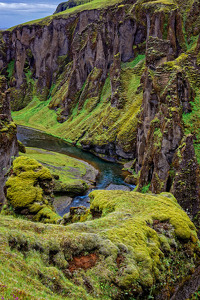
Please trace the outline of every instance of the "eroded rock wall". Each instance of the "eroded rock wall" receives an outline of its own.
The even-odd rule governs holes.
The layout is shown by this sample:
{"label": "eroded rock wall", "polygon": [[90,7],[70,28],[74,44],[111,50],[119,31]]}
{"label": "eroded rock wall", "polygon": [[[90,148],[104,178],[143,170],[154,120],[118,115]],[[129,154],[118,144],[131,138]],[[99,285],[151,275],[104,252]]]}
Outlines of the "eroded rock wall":
{"label": "eroded rock wall", "polygon": [[[183,116],[192,113],[194,102],[198,94],[200,73],[199,67],[198,16],[198,1],[187,3],[183,1],[159,2],[138,0],[120,3],[106,8],[87,10],[69,15],[56,15],[52,18],[33,24],[19,26],[10,31],[2,32],[0,55],[0,62],[1,72],[7,76],[13,110],[17,110],[27,105],[32,99],[35,94],[39,95],[40,100],[49,100],[48,107],[56,112],[57,122],[68,125],[62,127],[62,133],[67,132],[65,138],[69,138],[71,142],[108,159],[135,159],[135,169],[138,174],[138,190],[148,186],[152,192],[172,191],[179,190],[178,185],[183,160],[176,160],[177,153],[188,133],[194,134],[188,146],[193,154],[192,158],[184,154],[184,166],[191,170],[189,162],[191,158],[195,177],[184,176],[185,183],[197,204],[199,195],[198,184],[199,169],[193,146],[193,141],[198,142],[198,137],[194,129],[187,132],[183,120]],[[133,62],[139,54],[146,54],[145,64],[141,65],[138,72],[138,67],[125,67],[126,63]],[[192,16],[192,25],[188,28],[188,19]],[[143,100],[136,97],[142,94],[143,89]],[[101,101],[101,109],[95,111]],[[141,76],[141,82],[137,82],[137,77]],[[123,114],[131,121],[127,123]],[[133,111],[133,101],[137,102]],[[189,211],[194,214],[193,207]],[[195,190],[192,186],[195,181]]]}
{"label": "eroded rock wall", "polygon": [[[195,89],[189,69],[196,69],[196,75],[198,79],[199,71],[195,61],[197,58],[194,53],[190,54],[185,54],[183,45],[184,36],[182,28],[182,19],[179,11],[175,10],[169,13],[168,22],[165,26],[166,33],[164,31],[163,14],[149,16],[148,26],[149,37],[148,37],[146,53],[146,68],[142,78],[143,84],[143,102],[138,125],[137,138],[137,150],[136,171],[139,172],[138,189],[141,190],[144,186],[148,186],[151,191],[155,193],[166,191],[170,191],[174,193],[182,205],[186,209],[194,216],[199,210],[199,168],[195,157],[195,153],[193,145],[193,136],[185,137],[185,130],[182,116],[191,112],[192,108],[191,102],[195,99]],[[178,149],[182,143],[182,139],[187,140],[186,145],[181,153]],[[177,151],[180,156],[178,161],[177,157]]]}
{"label": "eroded rock wall", "polygon": [[1,92],[1,89],[0,92],[0,210],[4,202],[5,197],[4,192],[4,187],[6,179],[6,175],[9,170],[12,161],[14,157],[15,156],[16,156],[18,152],[18,148],[16,134],[16,127],[15,123],[12,122],[10,110],[9,97],[9,92],[5,90],[7,86],[6,79],[2,76],[0,76],[0,88],[6,92]]}
{"label": "eroded rock wall", "polygon": [[[120,53],[122,61],[127,61],[134,57],[133,45],[139,44],[145,41],[146,34],[145,27],[138,23],[132,18],[127,16],[124,6],[120,8],[115,8],[108,10],[96,10],[84,11],[67,19],[55,18],[47,25],[29,25],[19,26],[11,31],[2,33],[2,39],[4,48],[0,56],[0,63],[1,69],[5,68],[10,62],[14,61],[14,67],[10,76],[9,81],[12,90],[13,109],[20,109],[27,105],[27,93],[31,94],[33,89],[27,79],[28,74],[27,70],[31,71],[32,78],[37,82],[36,87],[42,98],[46,100],[52,83],[55,83],[57,73],[55,72],[59,66],[59,57],[63,56],[67,56],[67,62],[72,62],[69,76],[66,80],[70,87],[63,96],[62,103],[61,102],[63,121],[69,116],[72,107],[77,98],[77,94],[81,89],[88,76],[94,68],[100,69],[102,71],[98,79],[99,83],[105,81],[108,70],[113,61],[113,55]],[[16,92],[17,94],[20,99],[16,99]]]}

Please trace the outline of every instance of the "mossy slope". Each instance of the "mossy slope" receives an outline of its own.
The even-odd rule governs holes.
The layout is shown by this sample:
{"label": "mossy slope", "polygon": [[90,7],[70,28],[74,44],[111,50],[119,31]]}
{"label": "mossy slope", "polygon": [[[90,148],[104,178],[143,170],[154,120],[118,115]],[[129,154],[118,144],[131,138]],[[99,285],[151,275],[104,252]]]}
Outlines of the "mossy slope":
{"label": "mossy slope", "polygon": [[185,277],[194,266],[200,250],[194,226],[186,214],[180,207],[173,196],[169,194],[154,196],[131,192],[113,191],[93,191],[91,195],[91,208],[82,218],[82,222],[66,226],[37,224],[9,217],[0,216],[1,249],[0,254],[1,263],[0,267],[1,277],[1,295],[8,298],[12,295],[20,295],[21,299],[120,299],[126,296],[141,299],[146,299],[164,288],[162,294],[166,293],[166,299],[171,294],[177,279]]}
{"label": "mossy slope", "polygon": [[[136,134],[138,115],[142,101],[142,90],[137,91],[140,84],[140,77],[144,62],[144,56],[138,56],[133,62],[122,64],[121,85],[121,89],[120,96],[124,101],[123,109],[120,110],[116,107],[112,106],[110,102],[111,93],[110,76],[106,79],[100,98],[87,98],[83,105],[79,107],[79,101],[75,106],[70,117],[63,123],[58,123],[57,119],[59,111],[57,108],[57,113],[53,110],[48,109],[52,106],[53,99],[60,100],[59,92],[60,84],[56,85],[52,91],[53,98],[45,102],[41,102],[36,96],[27,107],[17,112],[13,112],[12,116],[17,124],[24,125],[36,128],[66,139],[67,141],[72,142],[85,148],[89,147],[93,150],[98,150],[94,147],[100,147],[99,154],[107,156],[111,156],[112,150],[112,145],[110,150],[108,145],[117,144],[121,151],[120,155],[128,155],[133,156],[135,150]],[[112,153],[117,158],[116,150]],[[44,114],[47,117],[43,118]]]}
{"label": "mossy slope", "polygon": [[54,187],[53,189],[54,193],[61,193],[68,194],[73,196],[75,195],[84,193],[95,181],[98,171],[93,167],[84,161],[80,161],[76,159],[63,154],[57,153],[36,148],[30,148],[26,147],[26,154],[23,153],[22,155],[36,160],[49,169],[54,178]]}

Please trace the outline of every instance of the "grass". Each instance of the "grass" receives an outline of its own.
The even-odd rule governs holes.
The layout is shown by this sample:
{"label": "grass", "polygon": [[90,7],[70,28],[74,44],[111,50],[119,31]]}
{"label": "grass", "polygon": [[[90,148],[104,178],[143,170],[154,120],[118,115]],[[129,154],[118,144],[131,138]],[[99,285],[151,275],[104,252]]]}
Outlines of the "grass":
{"label": "grass", "polygon": [[129,68],[134,68],[139,62],[144,61],[145,57],[145,55],[141,54],[139,55],[137,55],[134,60],[130,62],[122,63],[122,69]]}
{"label": "grass", "polygon": [[38,24],[43,25],[47,25],[55,18],[68,18],[72,15],[80,12],[85,10],[89,10],[106,8],[110,6],[112,6],[116,4],[119,4],[124,1],[122,0],[109,0],[111,1],[105,0],[93,0],[89,2],[72,8],[70,8],[64,11],[45,18],[35,20],[21,24],[17,26],[15,26],[7,30],[11,31],[15,28],[19,26],[30,25],[34,25]]}
{"label": "grass", "polygon": [[[158,286],[174,285],[177,278],[185,277],[190,269],[194,267],[195,256],[199,248],[195,228],[185,212],[179,206],[173,196],[167,193],[154,196],[149,194],[145,195],[133,192],[113,191],[95,191],[90,194],[91,202],[91,210],[82,218],[82,222],[65,226],[36,223],[0,215],[0,294],[5,299],[18,299],[22,300],[37,299],[98,299],[116,299],[124,295],[130,298],[136,296],[144,290],[150,294]],[[73,276],[69,271],[69,264],[76,257],[83,257],[96,254],[98,258],[95,265],[85,270],[77,268]],[[102,212],[102,217],[93,219],[95,212]],[[117,262],[120,256],[122,262]]]}
{"label": "grass", "polygon": [[79,189],[84,192],[90,182],[90,180],[94,182],[97,173],[92,166],[84,162],[82,162],[77,159],[70,157],[66,155],[45,150],[36,148],[30,148],[26,147],[26,153],[21,154],[29,158],[35,159],[50,170],[51,174],[55,176],[59,176],[59,180],[56,181],[56,187],[59,183],[60,188],[63,187],[63,190],[67,190],[73,192],[71,191]]}
{"label": "grass", "polygon": [[[140,84],[140,75],[137,73],[142,71],[143,63],[139,67],[137,62],[143,60],[143,56],[141,56],[132,63],[122,70],[121,81],[122,88],[121,97],[124,103],[124,107],[120,111],[117,107],[112,107],[109,100],[111,93],[110,79],[108,75],[106,80],[100,97],[86,99],[83,106],[80,109],[78,101],[74,108],[70,117],[62,124],[57,122],[57,115],[55,111],[48,108],[52,100],[51,97],[48,101],[42,102],[36,97],[34,97],[31,103],[22,110],[12,113],[12,117],[17,124],[31,127],[42,130],[53,135],[66,139],[69,142],[77,143],[78,145],[90,143],[101,146],[113,142],[117,140],[124,151],[130,152],[136,136],[137,121],[138,115],[142,101],[142,92],[137,93],[137,89]],[[58,96],[52,91],[54,99]]]}

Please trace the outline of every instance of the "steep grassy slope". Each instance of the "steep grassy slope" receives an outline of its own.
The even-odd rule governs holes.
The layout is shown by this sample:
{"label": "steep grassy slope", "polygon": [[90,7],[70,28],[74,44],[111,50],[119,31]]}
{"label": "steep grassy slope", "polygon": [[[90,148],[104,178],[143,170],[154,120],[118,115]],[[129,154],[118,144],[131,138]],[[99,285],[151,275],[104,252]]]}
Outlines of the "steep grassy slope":
{"label": "steep grassy slope", "polygon": [[161,290],[166,300],[173,291],[173,287],[193,269],[200,250],[194,226],[185,213],[170,194],[155,196],[131,192],[113,191],[95,191],[90,195],[92,203],[90,211],[82,218],[82,222],[66,226],[38,224],[0,215],[0,272],[1,276],[0,283],[0,294],[6,299],[47,299],[119,299],[125,297],[143,299],[148,299]]}
{"label": "steep grassy slope", "polygon": [[[122,86],[121,96],[124,102],[124,106],[123,110],[120,110],[110,104],[111,91],[110,78],[108,77],[105,82],[100,98],[100,99],[93,97],[86,100],[83,105],[80,106],[80,102],[78,102],[72,112],[71,116],[65,123],[57,123],[57,115],[55,111],[48,108],[55,104],[55,100],[60,101],[62,93],[62,88],[59,83],[60,81],[58,78],[58,83],[50,93],[55,96],[50,97],[48,101],[44,102],[39,101],[38,97],[35,97],[30,104],[23,109],[17,112],[13,112],[12,115],[17,124],[33,127],[63,138],[70,142],[74,143],[78,145],[85,144],[83,145],[92,144],[103,148],[110,143],[118,142],[124,152],[130,153],[131,157],[133,155],[136,137],[136,132],[139,109],[142,102],[142,96],[141,89],[138,94],[138,88],[140,84],[140,76],[142,68],[143,68],[144,56],[139,56],[130,63],[122,64],[122,72],[121,76]],[[55,91],[59,90],[60,96]]]}

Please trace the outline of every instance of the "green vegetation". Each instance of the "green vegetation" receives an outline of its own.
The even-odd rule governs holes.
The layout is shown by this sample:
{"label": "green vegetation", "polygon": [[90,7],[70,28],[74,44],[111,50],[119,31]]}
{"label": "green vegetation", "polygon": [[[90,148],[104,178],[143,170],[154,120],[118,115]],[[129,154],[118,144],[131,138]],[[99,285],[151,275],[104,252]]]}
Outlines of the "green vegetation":
{"label": "green vegetation", "polygon": [[64,11],[45,18],[39,19],[21,24],[22,25],[15,26],[7,30],[12,31],[15,27],[27,25],[33,25],[37,24],[42,25],[47,25],[55,18],[67,18],[74,14],[78,13],[85,10],[100,9],[104,8],[118,4],[119,4],[124,1],[122,0],[109,0],[111,1],[103,0],[91,0],[91,1],[84,4],[73,7],[68,9]]}
{"label": "green vegetation", "polygon": [[8,79],[10,80],[13,75],[14,70],[15,66],[15,60],[14,60],[10,61],[10,63],[8,65],[7,71],[8,75]]}
{"label": "green vegetation", "polygon": [[59,12],[63,11],[72,7],[79,6],[86,3],[93,1],[91,0],[68,0],[70,1],[60,3],[57,8],[55,12],[55,13],[59,13]]}
{"label": "green vegetation", "polygon": [[[58,58],[58,70],[52,76],[54,83],[51,88],[42,86],[40,96],[34,79],[35,67],[31,66],[31,51],[27,52],[27,59],[24,70],[24,86],[18,90],[14,88],[14,60],[8,64],[7,71],[12,99],[17,102],[15,109],[24,108],[12,113],[15,123],[40,129],[80,146],[88,146],[88,149],[116,147],[119,151],[134,155],[137,137],[137,128],[143,96],[143,87],[146,89],[143,108],[147,110],[140,119],[145,122],[140,134],[141,147],[139,153],[146,151],[146,174],[142,174],[143,165],[138,175],[129,176],[138,186],[142,193],[117,191],[94,191],[90,194],[91,204],[90,209],[71,209],[70,213],[62,219],[52,210],[53,190],[58,193],[76,194],[86,192],[91,180],[88,176],[88,172],[94,177],[94,170],[87,165],[64,155],[40,149],[28,148],[26,153],[15,160],[7,184],[7,203],[0,216],[0,294],[4,299],[19,298],[23,300],[36,299],[120,299],[153,298],[160,291],[169,298],[177,285],[188,278],[198,264],[200,256],[200,245],[195,227],[185,212],[181,208],[172,194],[164,193],[155,196],[149,193],[150,186],[158,190],[170,189],[174,177],[180,175],[171,169],[170,178],[165,177],[161,171],[168,155],[168,161],[175,159],[171,154],[178,148],[177,155],[181,160],[181,150],[178,145],[184,124],[186,134],[193,133],[197,159],[200,164],[200,93],[198,67],[200,63],[200,56],[197,52],[198,36],[189,34],[186,19],[188,11],[184,14],[182,10],[173,12],[182,4],[180,0],[139,0],[134,4],[126,5],[120,0],[76,0],[77,6],[55,15],[26,24],[48,25],[53,19],[66,18],[84,10],[101,9],[114,4],[116,9],[128,9],[132,17],[131,22],[138,22],[138,34],[143,21],[139,21],[147,10],[151,19],[150,24],[156,28],[149,28],[154,36],[149,38],[147,48],[147,62],[150,67],[145,74],[145,55],[138,54],[133,61],[119,64],[116,72],[108,74],[105,82],[101,81],[102,70],[97,68],[92,70],[79,92],[68,96],[73,84],[69,85],[73,68],[77,62],[70,62],[66,55]],[[101,32],[95,29],[90,36],[84,32],[80,38],[80,52],[85,48],[87,38],[91,41],[90,48],[92,53]],[[1,134],[17,130],[13,122],[0,127]],[[117,82],[116,93],[121,106],[113,105],[113,85]],[[145,44],[133,46],[134,53],[143,53]],[[71,34],[75,28],[74,23],[69,33],[75,51],[77,42]],[[159,29],[162,25],[164,41],[155,36]],[[177,182],[181,190],[186,184],[187,180]],[[181,53],[177,59],[173,60],[173,52]],[[20,102],[23,97],[22,92],[27,91],[25,102]],[[30,220],[49,224],[36,223],[21,219],[26,217]],[[165,49],[169,47],[171,54],[166,57]],[[69,106],[69,114],[63,107],[63,103]],[[154,182],[149,183],[152,172]],[[113,59],[120,59],[119,52]],[[192,111],[187,103],[190,98]],[[187,8],[194,2],[190,0]],[[103,41],[105,48],[108,41]],[[186,176],[191,171],[186,169]],[[182,123],[181,115],[184,110],[183,119]],[[48,101],[40,101],[46,97]],[[185,19],[181,20],[181,13]],[[183,26],[183,37],[181,32]]]}
{"label": "green vegetation", "polygon": [[145,193],[144,194],[148,192],[151,184],[150,182],[148,185],[142,187],[141,192],[141,193]]}
{"label": "green vegetation", "polygon": [[36,160],[49,169],[52,175],[54,176],[55,180],[54,192],[67,194],[71,195],[75,195],[84,193],[95,180],[95,178],[98,172],[91,166],[85,162],[82,162],[74,158],[70,157],[66,155],[44,150],[36,148],[30,148],[26,147],[26,154],[22,155]]}
{"label": "green vegetation", "polygon": [[[132,145],[135,143],[138,115],[142,101],[142,91],[137,92],[140,84],[140,77],[143,66],[143,55],[135,58],[134,63],[126,64],[126,69],[122,69],[121,80],[121,92],[120,96],[123,100],[124,105],[123,110],[111,106],[110,101],[111,93],[110,78],[108,77],[105,82],[100,98],[97,97],[87,98],[83,105],[78,102],[74,108],[70,117],[63,123],[58,123],[57,118],[57,113],[49,108],[52,104],[52,99],[56,99],[60,102],[60,91],[63,89],[59,85],[59,81],[52,91],[53,98],[49,98],[49,100],[44,102],[41,101],[35,96],[30,104],[20,111],[11,113],[15,122],[20,125],[28,126],[42,130],[54,135],[65,139],[69,142],[75,143],[79,145],[84,144],[84,145],[91,144],[102,146],[116,140],[125,152],[130,152],[132,149]],[[53,106],[57,105],[54,101]],[[59,87],[58,92],[57,91],[58,85]]]}
{"label": "green vegetation", "polygon": [[139,55],[137,55],[133,61],[124,63],[121,63],[122,67],[122,69],[129,68],[134,68],[138,63],[142,61],[144,62],[145,56],[146,55],[141,54]]}
{"label": "green vegetation", "polygon": [[156,291],[167,287],[167,293],[171,292],[178,278],[186,277],[194,266],[200,247],[194,226],[186,214],[180,207],[172,195],[167,193],[155,196],[148,194],[144,195],[134,192],[112,191],[95,191],[90,194],[91,202],[91,209],[82,218],[82,222],[66,226],[35,223],[0,215],[0,295],[6,299],[18,298],[22,300],[37,299],[98,299],[118,299],[122,297],[135,298],[139,294],[144,299],[144,293],[153,296]]}
{"label": "green vegetation", "polygon": [[154,13],[163,12],[167,13],[178,8],[177,4],[175,0],[151,0],[153,1],[145,0],[137,0],[135,4],[134,3],[134,7],[136,11],[136,13],[140,15],[142,11],[151,11],[151,13]]}
{"label": "green vegetation", "polygon": [[188,134],[192,133],[194,136],[194,146],[198,162],[199,166],[200,164],[200,97],[199,90],[196,91],[196,96],[194,102],[191,102],[192,110],[192,112],[185,114],[183,114],[183,119],[185,127],[185,131],[187,135]]}
{"label": "green vegetation", "polygon": [[51,204],[53,195],[52,194],[52,185],[53,187],[52,176],[50,171],[35,160],[27,157],[21,156],[23,157],[16,158],[13,163],[12,175],[9,178],[6,184],[7,189],[7,193],[8,207],[10,207],[17,213],[27,215],[35,221],[40,221],[46,223],[56,223],[60,217],[53,211]]}
{"label": "green vegetation", "polygon": [[[118,5],[119,8],[124,7],[123,3],[122,5],[123,0],[109,0],[111,1],[105,0],[74,0],[76,1],[72,1],[76,6],[70,8],[66,6],[67,9],[61,12],[48,17],[24,23],[18,26],[27,25],[32,25],[36,24],[43,25],[48,25],[54,18],[58,19],[59,18],[67,18],[74,14],[76,14],[82,11],[86,10],[99,9],[106,8],[110,6]],[[134,5],[135,8],[136,6],[136,11],[140,11],[142,8],[146,10],[147,9],[151,9],[155,12],[163,11],[166,12],[177,9],[178,6],[182,11],[182,8],[187,8],[191,7],[194,1],[194,0],[187,1],[185,0],[151,0],[153,1],[145,0],[137,0],[137,1]],[[16,26],[13,27],[7,30],[12,31]],[[67,4],[70,2],[66,2]]]}

